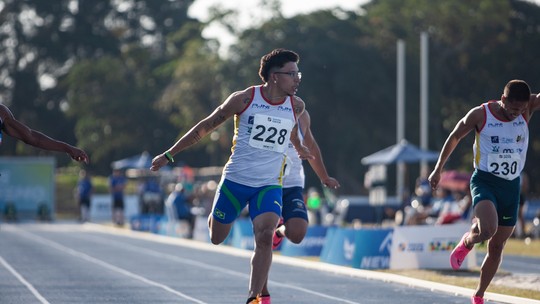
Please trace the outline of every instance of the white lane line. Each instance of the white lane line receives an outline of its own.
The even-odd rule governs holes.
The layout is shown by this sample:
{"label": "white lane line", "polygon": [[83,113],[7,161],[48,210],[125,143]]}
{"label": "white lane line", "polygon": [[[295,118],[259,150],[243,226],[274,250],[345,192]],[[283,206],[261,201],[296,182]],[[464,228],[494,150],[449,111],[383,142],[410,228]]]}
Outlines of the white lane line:
{"label": "white lane line", "polygon": [[72,255],[116,272],[140,281],[149,285],[157,287],[180,297],[184,299],[189,300],[195,303],[202,304],[209,304],[195,298],[189,296],[183,293],[173,289],[163,284],[156,282],[113,265],[83,253],[64,246],[60,244],[27,232],[17,229],[17,233],[23,234],[26,237],[34,240],[48,246],[52,247],[61,251]]}
{"label": "white lane line", "polygon": [[0,256],[0,264],[1,264],[14,276],[24,285],[28,288],[31,293],[43,304],[50,304],[34,287],[34,286],[24,279],[24,277],[15,270],[5,259]]}
{"label": "white lane line", "polygon": [[[299,258],[279,255],[273,256],[273,263],[277,263],[327,272],[378,281],[396,283],[408,286],[421,288],[433,291],[438,291],[452,294],[458,296],[468,297],[475,291],[472,289],[408,277],[395,274],[374,271],[354,268],[313,261],[304,260]],[[242,249],[224,246],[217,246],[207,243],[155,234],[135,231],[123,229],[90,223],[85,223],[83,228],[107,234],[112,234],[124,236],[136,239],[142,239],[150,241],[198,249],[213,252],[218,252],[235,256],[246,257],[250,257],[252,252]],[[530,299],[488,292],[483,297],[488,300],[512,304],[540,304],[539,300]]]}
{"label": "white lane line", "polygon": [[[110,240],[100,237],[88,235],[88,238],[96,242],[109,246],[114,246],[126,250],[135,251],[139,253],[143,253],[159,259],[166,259],[171,261],[205,269],[210,270],[215,273],[218,272],[246,279],[249,279],[249,275],[244,273],[232,270],[215,265],[210,265],[194,260],[187,259],[153,250],[118,241],[111,242]],[[328,299],[344,303],[353,304],[359,304],[359,303],[319,292],[301,287],[270,280],[267,283],[277,286],[298,291]]]}

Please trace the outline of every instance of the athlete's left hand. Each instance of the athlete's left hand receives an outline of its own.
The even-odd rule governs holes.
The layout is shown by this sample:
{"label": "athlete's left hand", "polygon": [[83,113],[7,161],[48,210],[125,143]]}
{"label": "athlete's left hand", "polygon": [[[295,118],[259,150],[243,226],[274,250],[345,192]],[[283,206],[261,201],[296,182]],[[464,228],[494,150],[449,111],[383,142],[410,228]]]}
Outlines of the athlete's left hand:
{"label": "athlete's left hand", "polygon": [[315,157],[313,156],[308,148],[302,144],[299,145],[301,146],[295,147],[297,151],[298,155],[300,159],[305,160],[315,159]]}
{"label": "athlete's left hand", "polygon": [[332,189],[336,189],[340,187],[338,180],[332,177],[325,178],[327,179],[322,180],[323,185],[327,187]]}

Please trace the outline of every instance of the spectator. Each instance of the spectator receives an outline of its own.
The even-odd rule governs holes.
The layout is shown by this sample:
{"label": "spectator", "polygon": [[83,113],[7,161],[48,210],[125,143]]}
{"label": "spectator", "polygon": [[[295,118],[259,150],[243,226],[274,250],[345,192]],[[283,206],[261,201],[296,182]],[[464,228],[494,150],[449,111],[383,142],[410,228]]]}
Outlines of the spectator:
{"label": "spectator", "polygon": [[90,217],[89,218],[90,212],[91,196],[93,192],[93,187],[89,173],[85,170],[80,170],[79,175],[79,179],[76,190],[76,195],[79,207],[80,216],[79,217],[79,221],[84,222],[89,221]]}
{"label": "spectator", "polygon": [[439,216],[439,214],[443,208],[444,205],[455,200],[450,190],[443,188],[438,188],[434,193],[434,197],[430,200],[430,204],[425,206],[421,204],[418,200],[414,200],[411,202],[411,206],[407,206],[405,209],[405,225],[414,225],[433,224]]}
{"label": "spectator", "polygon": [[112,197],[113,204],[112,205],[112,217],[113,223],[119,226],[124,226],[124,192],[127,182],[127,180],[124,175],[122,171],[118,169],[114,169],[112,174],[109,178],[109,187]]}
{"label": "spectator", "polygon": [[432,196],[432,190],[428,180],[428,168],[422,168],[422,171],[420,175],[417,179],[416,181],[415,192],[416,197],[420,200],[420,202],[423,206],[427,206],[431,204],[430,203]]}
{"label": "spectator", "polygon": [[439,215],[437,219],[436,224],[449,224],[454,223],[460,221],[465,221],[470,218],[470,214],[472,203],[472,199],[469,193],[463,195],[459,193],[455,193],[455,195],[459,195],[462,197],[457,197],[453,200],[445,202]]}
{"label": "spectator", "polygon": [[163,193],[159,184],[155,177],[152,177],[145,180],[141,186],[140,190],[141,214],[163,214]]}
{"label": "spectator", "polygon": [[167,199],[166,204],[173,207],[175,212],[175,218],[179,220],[186,220],[191,221],[192,215],[190,210],[190,206],[188,198],[185,194],[185,190],[182,183],[176,184],[173,192],[169,195]]}

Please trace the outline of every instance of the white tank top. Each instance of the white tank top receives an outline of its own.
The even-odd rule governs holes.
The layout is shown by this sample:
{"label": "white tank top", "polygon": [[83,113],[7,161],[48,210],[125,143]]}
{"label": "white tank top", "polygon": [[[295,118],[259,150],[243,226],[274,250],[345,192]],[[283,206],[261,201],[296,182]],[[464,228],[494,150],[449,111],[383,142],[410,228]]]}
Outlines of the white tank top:
{"label": "white tank top", "polygon": [[251,187],[258,187],[270,185],[281,185],[285,163],[285,153],[290,141],[290,135],[296,119],[293,107],[292,97],[288,96],[280,104],[272,104],[262,96],[262,86],[254,86],[252,100],[245,109],[234,117],[234,131],[232,153],[223,170],[223,177],[234,182]]}
{"label": "white tank top", "polygon": [[[299,157],[297,152],[292,143],[290,143],[286,152],[286,162],[285,173],[283,181],[283,188],[300,187],[304,188],[305,184],[305,175],[303,166],[302,161]],[[302,133],[300,124],[298,124],[298,134],[300,141],[303,141],[304,137],[303,133]]]}
{"label": "white tank top", "polygon": [[494,175],[508,180],[512,180],[519,176],[525,165],[529,136],[528,124],[523,115],[511,121],[502,121],[495,117],[488,105],[495,101],[491,101],[482,105],[485,115],[485,123],[480,130],[476,130],[475,141],[473,146],[474,160],[474,167],[479,170],[492,173]]}

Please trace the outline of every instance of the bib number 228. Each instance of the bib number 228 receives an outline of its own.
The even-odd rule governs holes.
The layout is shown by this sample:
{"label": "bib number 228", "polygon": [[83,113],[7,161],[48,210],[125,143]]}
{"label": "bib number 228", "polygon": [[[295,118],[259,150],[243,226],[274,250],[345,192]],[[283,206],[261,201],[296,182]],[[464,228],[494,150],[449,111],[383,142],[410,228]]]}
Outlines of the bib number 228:
{"label": "bib number 228", "polygon": [[250,137],[249,144],[253,147],[266,150],[280,152],[284,152],[289,142],[289,135],[294,123],[288,119],[257,114],[254,119],[254,123],[252,129]]}

